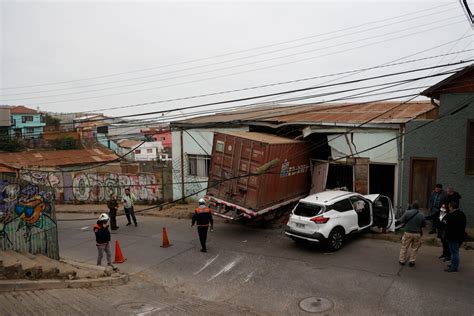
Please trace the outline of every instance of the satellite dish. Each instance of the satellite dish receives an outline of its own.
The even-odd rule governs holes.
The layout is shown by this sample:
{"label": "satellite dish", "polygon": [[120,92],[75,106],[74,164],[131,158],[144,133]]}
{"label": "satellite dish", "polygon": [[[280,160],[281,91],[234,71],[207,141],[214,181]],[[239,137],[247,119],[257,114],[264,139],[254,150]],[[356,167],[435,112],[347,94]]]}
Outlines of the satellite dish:
{"label": "satellite dish", "polygon": [[465,13],[472,28],[474,29],[474,0],[460,0],[461,6],[462,6]]}

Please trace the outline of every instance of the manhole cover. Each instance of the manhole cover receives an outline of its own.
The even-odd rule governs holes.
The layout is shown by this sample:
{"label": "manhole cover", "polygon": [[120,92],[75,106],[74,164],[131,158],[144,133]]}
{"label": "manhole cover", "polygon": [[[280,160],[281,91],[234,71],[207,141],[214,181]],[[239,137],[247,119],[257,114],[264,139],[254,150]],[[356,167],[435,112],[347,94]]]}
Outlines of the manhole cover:
{"label": "manhole cover", "polygon": [[155,306],[150,304],[139,302],[133,302],[131,303],[126,303],[115,306],[122,312],[132,315],[143,315],[151,313],[160,310],[164,307],[160,306]]}
{"label": "manhole cover", "polygon": [[303,310],[307,312],[314,313],[322,313],[327,311],[333,308],[334,306],[333,302],[328,299],[324,298],[316,297],[308,297],[310,298],[303,299],[299,304],[300,308]]}

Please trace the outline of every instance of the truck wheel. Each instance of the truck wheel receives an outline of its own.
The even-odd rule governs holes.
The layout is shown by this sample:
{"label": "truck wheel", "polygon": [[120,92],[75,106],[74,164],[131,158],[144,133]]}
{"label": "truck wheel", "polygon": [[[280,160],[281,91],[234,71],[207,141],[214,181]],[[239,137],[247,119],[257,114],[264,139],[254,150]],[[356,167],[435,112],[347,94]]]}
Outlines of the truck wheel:
{"label": "truck wheel", "polygon": [[345,238],[345,234],[342,228],[335,228],[330,233],[326,242],[328,247],[331,251],[336,251],[342,248],[343,243]]}

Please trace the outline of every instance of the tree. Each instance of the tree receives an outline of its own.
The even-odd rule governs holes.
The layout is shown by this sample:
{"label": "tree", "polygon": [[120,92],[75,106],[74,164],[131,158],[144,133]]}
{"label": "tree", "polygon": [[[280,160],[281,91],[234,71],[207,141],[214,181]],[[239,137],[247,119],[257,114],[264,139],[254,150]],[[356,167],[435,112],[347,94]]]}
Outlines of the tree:
{"label": "tree", "polygon": [[44,122],[46,123],[46,126],[59,126],[61,121],[60,119],[54,117],[49,114],[45,113],[41,114],[43,115]]}
{"label": "tree", "polygon": [[8,136],[1,136],[0,139],[0,151],[11,152],[18,152],[23,150],[24,149],[24,145],[20,140],[16,138],[12,138]]}
{"label": "tree", "polygon": [[53,141],[53,145],[55,149],[59,150],[63,150],[78,149],[79,147],[77,140],[73,137],[69,136],[64,136],[66,137],[59,138]]}

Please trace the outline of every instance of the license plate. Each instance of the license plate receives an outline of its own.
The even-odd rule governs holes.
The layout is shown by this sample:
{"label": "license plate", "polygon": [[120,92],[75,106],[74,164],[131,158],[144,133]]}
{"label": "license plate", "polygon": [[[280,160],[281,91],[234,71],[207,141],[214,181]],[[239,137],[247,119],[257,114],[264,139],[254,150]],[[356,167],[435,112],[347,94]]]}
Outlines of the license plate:
{"label": "license plate", "polygon": [[295,223],[296,227],[299,228],[305,228],[305,224]]}

